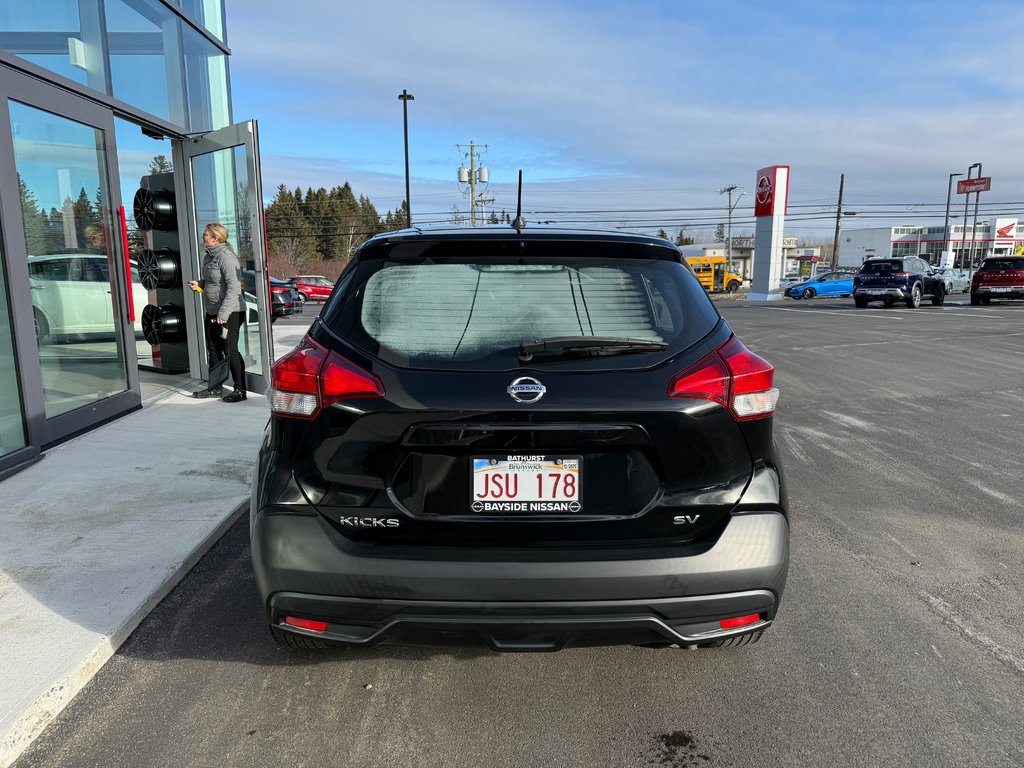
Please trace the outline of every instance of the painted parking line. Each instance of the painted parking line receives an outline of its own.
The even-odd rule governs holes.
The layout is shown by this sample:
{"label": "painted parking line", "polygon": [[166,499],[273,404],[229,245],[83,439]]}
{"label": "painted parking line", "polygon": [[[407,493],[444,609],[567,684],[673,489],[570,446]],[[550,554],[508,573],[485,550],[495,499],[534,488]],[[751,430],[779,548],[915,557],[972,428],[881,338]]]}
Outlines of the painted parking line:
{"label": "painted parking line", "polygon": [[[782,307],[766,306],[763,308],[779,311],[819,314],[824,314],[846,316],[853,314],[853,316],[864,317],[885,318],[885,316],[879,314],[861,313],[854,314],[852,310],[833,311],[829,310],[805,309],[788,308]],[[889,314],[888,319],[902,320],[902,318]]]}

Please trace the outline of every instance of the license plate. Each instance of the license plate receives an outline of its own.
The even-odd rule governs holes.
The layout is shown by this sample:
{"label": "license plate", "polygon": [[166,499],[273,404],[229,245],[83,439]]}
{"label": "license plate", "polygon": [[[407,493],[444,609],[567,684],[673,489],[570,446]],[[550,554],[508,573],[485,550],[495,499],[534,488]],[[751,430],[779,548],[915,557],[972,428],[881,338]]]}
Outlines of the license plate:
{"label": "license plate", "polygon": [[1011,292],[1012,288],[1008,287],[994,287],[990,288],[991,293],[992,292],[1006,293]]}
{"label": "license plate", "polygon": [[870,295],[885,295],[887,291],[883,290],[869,290],[866,292]]}
{"label": "license plate", "polygon": [[475,513],[577,513],[581,508],[579,500],[581,457],[552,457],[541,455],[505,455],[500,456],[472,458],[472,492],[470,508]]}

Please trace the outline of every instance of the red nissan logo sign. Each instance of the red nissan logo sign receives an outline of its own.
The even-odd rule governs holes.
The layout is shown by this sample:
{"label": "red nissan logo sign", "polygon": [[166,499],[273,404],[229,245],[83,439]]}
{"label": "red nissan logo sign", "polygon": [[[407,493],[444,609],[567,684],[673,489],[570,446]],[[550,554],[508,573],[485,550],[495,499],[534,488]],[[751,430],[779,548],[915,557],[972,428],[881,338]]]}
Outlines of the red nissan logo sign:
{"label": "red nissan logo sign", "polygon": [[756,192],[756,199],[758,203],[762,205],[766,204],[770,201],[772,193],[772,183],[770,178],[766,175],[760,177],[757,183]]}

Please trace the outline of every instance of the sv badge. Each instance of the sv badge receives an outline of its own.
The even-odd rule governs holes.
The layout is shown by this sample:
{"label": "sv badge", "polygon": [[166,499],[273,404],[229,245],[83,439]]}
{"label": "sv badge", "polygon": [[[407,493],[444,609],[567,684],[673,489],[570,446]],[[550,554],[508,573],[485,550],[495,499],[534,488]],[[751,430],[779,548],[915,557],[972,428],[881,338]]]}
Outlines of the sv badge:
{"label": "sv badge", "polygon": [[699,513],[695,515],[683,515],[675,516],[673,519],[674,524],[695,524],[701,516]]}

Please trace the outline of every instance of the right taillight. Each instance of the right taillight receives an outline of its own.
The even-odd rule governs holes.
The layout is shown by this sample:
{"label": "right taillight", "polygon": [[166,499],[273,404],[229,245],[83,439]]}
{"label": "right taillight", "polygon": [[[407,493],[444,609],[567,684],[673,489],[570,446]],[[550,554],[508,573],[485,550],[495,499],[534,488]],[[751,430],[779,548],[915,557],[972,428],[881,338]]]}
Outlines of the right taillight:
{"label": "right taillight", "polygon": [[323,408],[335,402],[350,399],[384,397],[384,387],[378,378],[335,353],[322,347],[306,336],[294,350],[275,363],[271,371],[272,387],[268,392],[268,399],[273,413],[283,416],[311,419]]}
{"label": "right taillight", "polygon": [[773,386],[774,369],[772,365],[746,348],[734,335],[726,343],[694,365],[674,377],[670,383],[668,393],[671,397],[704,399],[716,402],[729,409],[737,420],[764,418],[773,415],[780,391]]}

